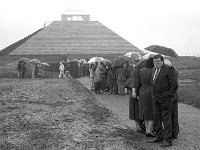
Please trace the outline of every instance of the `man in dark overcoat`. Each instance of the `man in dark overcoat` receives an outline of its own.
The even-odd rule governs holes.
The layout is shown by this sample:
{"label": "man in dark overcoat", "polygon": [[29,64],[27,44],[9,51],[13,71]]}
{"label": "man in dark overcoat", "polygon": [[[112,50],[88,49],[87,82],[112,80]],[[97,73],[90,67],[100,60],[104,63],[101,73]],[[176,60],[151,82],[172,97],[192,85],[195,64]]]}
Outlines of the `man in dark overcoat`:
{"label": "man in dark overcoat", "polygon": [[150,142],[155,143],[159,143],[163,141],[162,145],[159,146],[162,147],[167,147],[172,146],[172,107],[173,103],[174,95],[177,91],[178,87],[177,76],[176,72],[173,66],[169,66],[165,64],[164,65],[164,60],[163,56],[158,54],[159,55],[155,55],[153,59],[154,63],[154,69],[152,73],[152,83],[153,81],[152,88],[152,99],[154,107],[154,117],[156,134],[156,138],[154,141],[150,141]]}

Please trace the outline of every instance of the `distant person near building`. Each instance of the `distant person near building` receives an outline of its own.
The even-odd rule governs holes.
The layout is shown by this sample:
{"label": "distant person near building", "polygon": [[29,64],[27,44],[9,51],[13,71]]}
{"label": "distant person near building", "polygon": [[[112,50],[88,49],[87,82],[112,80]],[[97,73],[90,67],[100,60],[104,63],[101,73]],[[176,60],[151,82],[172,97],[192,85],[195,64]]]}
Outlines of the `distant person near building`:
{"label": "distant person near building", "polygon": [[70,65],[67,61],[66,66],[65,77],[68,78],[72,78],[72,77],[70,73]]}
{"label": "distant person near building", "polygon": [[18,74],[18,78],[20,79],[25,78],[25,74],[26,70],[25,62],[21,61],[20,60],[17,66]]}
{"label": "distant person near building", "polygon": [[18,79],[20,79],[22,75],[20,74],[22,74],[21,69],[21,67],[22,61],[19,61],[17,67],[18,75]]}
{"label": "distant person near building", "polygon": [[65,77],[64,70],[65,68],[62,62],[63,61],[60,62],[59,71],[60,71],[59,78],[63,77],[61,76]]}
{"label": "distant person near building", "polygon": [[38,65],[36,63],[35,65],[35,77],[38,77],[39,69]]}

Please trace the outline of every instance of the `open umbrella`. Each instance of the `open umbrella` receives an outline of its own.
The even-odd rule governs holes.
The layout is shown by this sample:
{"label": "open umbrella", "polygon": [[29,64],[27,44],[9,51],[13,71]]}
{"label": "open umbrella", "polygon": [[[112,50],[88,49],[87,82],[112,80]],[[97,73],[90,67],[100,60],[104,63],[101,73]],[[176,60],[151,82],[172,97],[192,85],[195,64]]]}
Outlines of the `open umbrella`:
{"label": "open umbrella", "polygon": [[112,62],[113,67],[119,67],[126,63],[128,61],[130,61],[130,58],[126,56],[118,56],[118,57],[114,59],[113,64]]}
{"label": "open umbrella", "polygon": [[88,62],[84,59],[80,59],[79,62],[85,64]]}
{"label": "open umbrella", "polygon": [[143,59],[147,59],[155,57],[154,56],[154,54],[148,53],[146,54],[141,58]]}
{"label": "open umbrella", "polygon": [[43,62],[39,64],[46,66],[50,66],[48,63],[44,62]]}
{"label": "open umbrella", "polygon": [[113,63],[108,59],[104,59],[100,62],[111,63]]}
{"label": "open umbrella", "polygon": [[156,47],[160,45],[152,45],[147,47],[144,49],[150,51],[152,50]]}
{"label": "open umbrella", "polygon": [[178,55],[173,49],[162,46],[155,45],[151,45],[153,46],[150,46],[144,49],[147,49],[149,51],[161,54],[167,56],[173,57],[177,58],[178,56]]}
{"label": "open umbrella", "polygon": [[172,64],[170,60],[165,58],[164,61],[165,64],[169,66],[172,66]]}
{"label": "open umbrella", "polygon": [[136,60],[143,58],[142,57],[139,53],[135,52],[129,52],[124,55],[125,56],[126,56]]}
{"label": "open umbrella", "polygon": [[100,57],[93,57],[87,62],[89,63],[100,62],[104,60],[104,58]]}
{"label": "open umbrella", "polygon": [[27,58],[21,58],[17,61],[29,62],[29,59]]}
{"label": "open umbrella", "polygon": [[37,59],[32,59],[28,62],[33,63],[40,63],[41,61]]}

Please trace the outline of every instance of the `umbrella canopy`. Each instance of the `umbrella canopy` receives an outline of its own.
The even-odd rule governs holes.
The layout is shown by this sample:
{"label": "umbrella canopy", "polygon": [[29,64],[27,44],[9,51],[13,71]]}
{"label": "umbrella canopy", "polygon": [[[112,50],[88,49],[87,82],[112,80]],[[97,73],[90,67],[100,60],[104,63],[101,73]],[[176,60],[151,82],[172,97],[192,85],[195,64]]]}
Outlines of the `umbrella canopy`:
{"label": "umbrella canopy", "polygon": [[104,60],[104,58],[100,57],[93,57],[87,62],[89,63],[100,62]]}
{"label": "umbrella canopy", "polygon": [[110,60],[106,59],[105,59],[100,62],[111,63],[112,63]]}
{"label": "umbrella canopy", "polygon": [[46,66],[50,66],[48,63],[44,62],[43,62],[39,64]]}
{"label": "umbrella canopy", "polygon": [[155,57],[154,56],[154,54],[146,53],[148,54],[146,54],[141,58],[143,59],[147,59]]}
{"label": "umbrella canopy", "polygon": [[28,62],[33,63],[40,63],[41,61],[37,59],[32,59]]}
{"label": "umbrella canopy", "polygon": [[104,61],[100,61],[102,62],[106,65],[112,64],[112,61],[111,61],[107,59],[102,60]]}
{"label": "umbrella canopy", "polygon": [[160,45],[152,45],[147,47],[144,49],[150,51],[152,50],[156,47]]}
{"label": "umbrella canopy", "polygon": [[21,58],[17,61],[29,62],[29,59],[27,58]]}
{"label": "umbrella canopy", "polygon": [[126,56],[118,56],[120,57],[115,58],[112,64],[113,64],[113,67],[119,67],[126,63],[128,61],[130,61],[130,58]]}
{"label": "umbrella canopy", "polygon": [[155,45],[151,45],[153,46],[150,46],[146,48],[144,48],[152,52],[158,53],[163,55],[177,58],[178,56],[178,55],[173,49],[162,46]]}
{"label": "umbrella canopy", "polygon": [[84,64],[88,62],[84,59],[80,59],[79,62]]}
{"label": "umbrella canopy", "polygon": [[170,60],[165,58],[164,61],[165,64],[169,66],[172,66],[172,64]]}
{"label": "umbrella canopy", "polygon": [[125,56],[126,56],[136,60],[143,58],[142,57],[139,53],[135,52],[129,52],[124,55]]}

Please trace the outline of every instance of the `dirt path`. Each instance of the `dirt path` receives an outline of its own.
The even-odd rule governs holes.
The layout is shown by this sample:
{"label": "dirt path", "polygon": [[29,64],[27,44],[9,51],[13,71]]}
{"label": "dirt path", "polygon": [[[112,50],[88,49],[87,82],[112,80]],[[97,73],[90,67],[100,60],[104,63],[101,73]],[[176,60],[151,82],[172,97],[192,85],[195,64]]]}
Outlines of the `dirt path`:
{"label": "dirt path", "polygon": [[[199,150],[200,148],[200,110],[193,107],[185,104],[179,103],[179,115],[180,133],[178,139],[174,140],[173,142],[173,146],[168,149],[172,150]],[[134,128],[134,122],[129,119],[128,116],[128,106],[129,102],[128,100],[128,96],[122,96],[114,95],[107,93],[95,95],[95,93],[94,92],[95,97],[106,107],[112,111],[115,114],[127,125],[132,128]],[[159,145],[155,144],[150,144],[148,143],[148,139],[144,136],[143,141],[144,139],[144,147],[149,147],[149,149],[159,149]],[[79,79],[78,79],[81,83],[89,89],[90,83],[89,78],[87,77],[83,77]]]}

